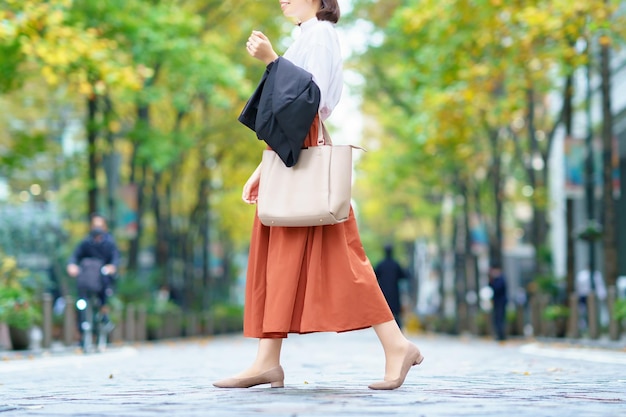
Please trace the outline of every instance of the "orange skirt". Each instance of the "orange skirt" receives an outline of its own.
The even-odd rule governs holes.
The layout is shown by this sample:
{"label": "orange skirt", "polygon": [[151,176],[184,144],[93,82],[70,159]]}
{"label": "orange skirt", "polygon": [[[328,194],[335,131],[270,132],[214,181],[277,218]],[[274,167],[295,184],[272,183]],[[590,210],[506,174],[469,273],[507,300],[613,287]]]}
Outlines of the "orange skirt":
{"label": "orange skirt", "polygon": [[[244,312],[244,336],[257,338],[286,338],[288,333],[339,332],[361,329],[393,320],[393,316],[381,291],[374,272],[362,246],[354,214],[351,208],[349,219],[345,222],[335,225],[304,227],[265,227],[255,214],[249,254]],[[316,118],[305,141],[305,146],[317,146],[318,122]]]}

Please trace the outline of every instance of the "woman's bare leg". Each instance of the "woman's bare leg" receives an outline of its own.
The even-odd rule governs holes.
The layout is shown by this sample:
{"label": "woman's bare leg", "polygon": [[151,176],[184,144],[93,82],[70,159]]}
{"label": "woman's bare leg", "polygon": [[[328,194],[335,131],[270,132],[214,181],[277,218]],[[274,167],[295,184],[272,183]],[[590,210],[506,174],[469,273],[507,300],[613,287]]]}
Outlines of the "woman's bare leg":
{"label": "woman's bare leg", "polygon": [[238,378],[244,378],[258,375],[280,365],[280,357],[283,339],[281,338],[261,338],[259,341],[256,359],[250,367],[234,377]]}
{"label": "woman's bare leg", "polygon": [[399,328],[395,320],[392,320],[384,323],[372,326],[374,329],[383,347],[385,355],[385,381],[396,379],[400,375],[402,364],[407,352],[410,343],[406,338]]}

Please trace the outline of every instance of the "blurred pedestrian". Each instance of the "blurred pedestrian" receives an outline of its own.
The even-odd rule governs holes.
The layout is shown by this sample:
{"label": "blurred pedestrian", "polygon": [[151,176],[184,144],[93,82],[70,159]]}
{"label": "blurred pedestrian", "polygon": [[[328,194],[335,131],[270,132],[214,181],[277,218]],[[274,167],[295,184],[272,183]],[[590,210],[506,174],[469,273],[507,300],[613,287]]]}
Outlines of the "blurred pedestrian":
{"label": "blurred pedestrian", "polygon": [[593,289],[598,302],[602,306],[607,297],[607,292],[601,271],[596,270],[593,275],[593,288],[592,285],[591,275],[588,268],[583,268],[576,274],[575,287],[578,298],[579,318],[579,328],[581,332],[585,332],[588,327],[589,316],[588,301],[589,296]]}
{"label": "blurred pedestrian", "polygon": [[[97,297],[100,307],[101,320],[104,326],[112,327],[109,317],[108,299],[112,296],[114,280],[118,269],[120,257],[118,248],[113,236],[109,233],[106,218],[99,214],[93,214],[90,219],[90,230],[88,235],[77,245],[70,258],[66,269],[69,276],[77,279],[77,291],[79,299],[89,300],[93,296]],[[85,312],[79,309],[79,324],[85,320]]]}
{"label": "blurred pedestrian", "polygon": [[[370,389],[394,389],[400,387],[412,366],[421,362],[423,358],[418,348],[407,340],[399,328],[377,283],[375,274],[361,243],[354,214],[351,209],[348,221],[336,225],[304,227],[268,227],[263,225],[255,214],[249,254],[244,319],[244,335],[259,339],[257,356],[250,367],[234,377],[213,383],[219,388],[245,388],[261,384],[269,384],[273,387],[284,387],[284,373],[280,363],[282,341],[290,333],[306,333],[327,331],[342,332],[373,327],[382,345],[386,360],[384,380],[370,385]],[[287,60],[296,65],[295,71],[307,71],[322,94],[317,113],[309,129],[303,146],[316,146],[320,120],[329,116],[339,100],[342,88],[342,58],[338,36],[334,27],[340,16],[338,0],[293,0],[279,2],[285,16],[297,20],[301,31],[300,35],[281,58],[277,55],[267,37],[259,31],[253,31],[246,45],[248,54],[263,62],[270,73],[275,65]],[[249,204],[256,203],[261,170],[259,165],[244,186],[242,199]],[[278,97],[271,95],[271,108],[282,109],[293,96]],[[294,84],[291,79],[274,80],[279,89],[287,89]]]}
{"label": "blurred pedestrian", "polygon": [[502,341],[506,339],[506,332],[505,328],[506,324],[506,308],[508,300],[506,280],[500,265],[499,263],[494,263],[490,266],[489,273],[489,285],[493,291],[492,302],[493,300],[493,309],[492,314],[495,336],[497,340]]}
{"label": "blurred pedestrian", "polygon": [[375,272],[381,289],[394,316],[399,328],[402,329],[402,307],[400,293],[400,281],[408,278],[408,275],[404,269],[393,256],[393,245],[385,245],[384,250],[385,255],[384,259],[377,264],[375,268]]}

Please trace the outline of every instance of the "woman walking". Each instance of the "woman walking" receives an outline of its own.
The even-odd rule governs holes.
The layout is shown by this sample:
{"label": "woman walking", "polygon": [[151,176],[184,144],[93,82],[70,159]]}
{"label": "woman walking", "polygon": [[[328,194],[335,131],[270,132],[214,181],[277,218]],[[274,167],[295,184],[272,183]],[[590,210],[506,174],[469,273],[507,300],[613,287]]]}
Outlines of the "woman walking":
{"label": "woman walking", "polygon": [[[259,339],[257,355],[250,367],[234,377],[213,383],[218,388],[246,388],[267,383],[274,387],[284,387],[284,371],[280,364],[282,341],[289,333],[342,332],[373,327],[382,345],[385,355],[385,374],[383,380],[369,385],[370,389],[387,390],[401,387],[411,366],[421,363],[423,357],[417,347],[408,341],[400,330],[379,287],[375,274],[362,246],[352,209],[349,218],[345,223],[327,226],[297,227],[265,227],[255,215],[251,239],[246,287],[244,322],[244,336]],[[279,0],[284,16],[296,19],[301,29],[301,34],[280,59],[285,59],[310,73],[320,92],[319,110],[305,140],[304,146],[317,146],[319,120],[328,118],[339,101],[342,89],[342,61],[338,38],[334,26],[341,16],[337,0]],[[261,32],[253,31],[246,45],[247,53],[269,65],[279,58],[267,37]],[[260,178],[260,165],[244,185],[242,199],[249,204],[256,203]]]}

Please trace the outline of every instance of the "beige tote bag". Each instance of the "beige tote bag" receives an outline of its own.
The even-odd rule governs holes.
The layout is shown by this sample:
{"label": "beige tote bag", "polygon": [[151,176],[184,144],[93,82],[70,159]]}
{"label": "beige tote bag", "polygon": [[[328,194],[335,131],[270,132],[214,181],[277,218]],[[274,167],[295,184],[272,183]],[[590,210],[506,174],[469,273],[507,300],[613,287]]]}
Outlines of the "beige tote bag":
{"label": "beige tote bag", "polygon": [[323,124],[317,141],[323,145],[302,149],[297,162],[293,167],[287,167],[274,151],[268,149],[263,152],[257,207],[259,220],[266,226],[299,227],[337,224],[347,220],[350,212],[351,197],[352,153],[353,148],[363,149],[349,145],[329,146],[330,140]]}

